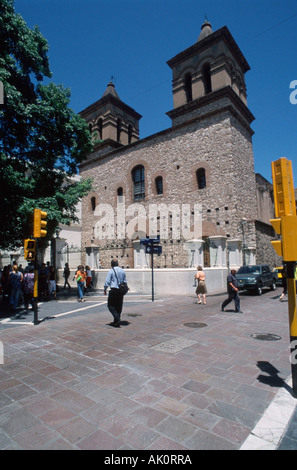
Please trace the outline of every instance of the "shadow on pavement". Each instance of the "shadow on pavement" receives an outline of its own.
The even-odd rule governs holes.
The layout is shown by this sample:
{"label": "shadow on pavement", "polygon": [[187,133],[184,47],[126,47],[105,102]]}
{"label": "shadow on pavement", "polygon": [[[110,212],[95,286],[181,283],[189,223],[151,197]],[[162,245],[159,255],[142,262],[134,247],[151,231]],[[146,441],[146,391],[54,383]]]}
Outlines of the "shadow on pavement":
{"label": "shadow on pavement", "polygon": [[279,376],[279,370],[275,368],[272,364],[266,361],[258,361],[257,364],[258,368],[263,372],[267,373],[269,375],[264,375],[260,374],[257,378],[257,380],[261,383],[268,385],[272,387],[285,388],[293,397],[297,396],[293,390],[285,381],[285,380],[280,377]]}

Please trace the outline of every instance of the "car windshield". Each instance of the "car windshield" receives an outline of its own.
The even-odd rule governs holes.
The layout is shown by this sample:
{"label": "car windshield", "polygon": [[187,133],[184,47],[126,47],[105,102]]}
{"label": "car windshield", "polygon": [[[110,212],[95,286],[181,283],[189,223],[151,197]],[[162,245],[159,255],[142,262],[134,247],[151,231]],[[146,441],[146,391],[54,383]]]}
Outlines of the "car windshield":
{"label": "car windshield", "polygon": [[238,271],[237,270],[237,274],[259,274],[260,272],[260,266],[254,265],[256,266],[244,266],[240,267]]}

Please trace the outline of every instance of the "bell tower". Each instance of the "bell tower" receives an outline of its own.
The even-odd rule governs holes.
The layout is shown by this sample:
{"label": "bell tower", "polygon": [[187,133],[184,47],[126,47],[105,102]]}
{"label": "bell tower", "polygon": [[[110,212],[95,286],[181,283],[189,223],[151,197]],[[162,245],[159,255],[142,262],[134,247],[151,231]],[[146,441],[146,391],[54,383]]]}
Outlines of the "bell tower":
{"label": "bell tower", "polygon": [[118,148],[124,145],[128,145],[139,140],[139,121],[142,116],[129,106],[122,101],[115,89],[114,83],[110,80],[104,93],[100,99],[82,111],[80,114],[86,121],[90,129],[95,147],[105,148],[107,151],[113,148]]}
{"label": "bell tower", "polygon": [[209,110],[209,104],[213,108],[216,102],[224,96],[232,100],[232,105],[240,109],[247,119],[249,124],[253,118],[247,107],[247,97],[245,79],[245,74],[250,68],[246,60],[232,36],[227,27],[225,26],[214,32],[210,23],[206,20],[202,25],[200,34],[195,44],[178,54],[167,62],[172,71],[173,110],[167,113],[172,120],[172,125],[180,124],[196,116],[200,116]]}

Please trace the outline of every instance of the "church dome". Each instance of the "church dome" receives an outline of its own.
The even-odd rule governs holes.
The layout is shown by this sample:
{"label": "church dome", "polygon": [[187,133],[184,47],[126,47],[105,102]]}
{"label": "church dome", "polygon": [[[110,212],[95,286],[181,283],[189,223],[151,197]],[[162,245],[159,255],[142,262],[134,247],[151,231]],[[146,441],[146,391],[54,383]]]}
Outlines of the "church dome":
{"label": "church dome", "polygon": [[107,86],[107,88],[102,96],[103,97],[108,96],[106,95],[111,95],[119,99],[120,99],[118,94],[117,93],[115,89],[115,86],[113,82],[111,81],[110,81]]}
{"label": "church dome", "polygon": [[211,27],[211,25],[206,19],[205,21],[201,27],[201,32],[197,40],[197,42],[198,42],[204,39],[208,36],[213,33],[213,31]]}

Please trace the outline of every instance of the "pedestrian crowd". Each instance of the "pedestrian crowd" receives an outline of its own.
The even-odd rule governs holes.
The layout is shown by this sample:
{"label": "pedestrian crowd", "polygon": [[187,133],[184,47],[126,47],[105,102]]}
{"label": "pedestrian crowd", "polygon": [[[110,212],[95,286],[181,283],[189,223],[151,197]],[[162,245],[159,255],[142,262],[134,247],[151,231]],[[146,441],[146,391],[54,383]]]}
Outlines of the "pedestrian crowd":
{"label": "pedestrian crowd", "polygon": [[[25,269],[20,265],[15,262],[11,265],[5,266],[0,272],[0,295],[9,299],[10,310],[15,313],[17,308],[24,303],[25,310],[29,310],[29,304],[33,305],[34,297],[35,269],[33,265],[29,264]],[[118,262],[116,259],[111,261],[111,268],[107,274],[104,286],[104,292],[105,296],[109,287],[107,306],[113,317],[113,321],[112,326],[118,327],[120,323],[124,297],[128,290],[127,280],[125,271],[118,266]],[[56,277],[56,269],[47,262],[38,267],[38,300],[45,301],[52,299],[56,299],[57,288]],[[72,280],[76,280],[77,286],[78,302],[85,302],[84,294],[93,287],[91,270],[89,266],[78,265]],[[234,301],[235,305],[235,312],[241,313],[239,291],[235,268],[231,270],[227,277],[227,288],[228,296],[221,305],[222,312],[228,304]],[[194,277],[197,299],[197,304],[206,304],[206,296],[207,292],[206,281],[206,275],[201,266],[197,266],[197,271]],[[68,263],[66,263],[63,271],[64,283],[63,289],[72,289],[69,282],[70,270]],[[280,297],[281,302],[287,293],[286,271],[283,267],[282,274],[282,283],[283,291]],[[196,281],[198,284],[196,288]]]}
{"label": "pedestrian crowd", "polygon": [[[4,266],[0,273],[0,294],[2,295],[2,299],[8,299],[11,313],[16,313],[17,308],[22,305],[28,311],[30,303],[33,309],[34,293],[34,285],[35,279],[34,266],[30,263],[25,269],[15,261],[10,265]],[[56,299],[56,292],[57,288],[56,283],[56,269],[48,263],[42,263],[38,270],[38,300],[49,300],[52,298]]]}

